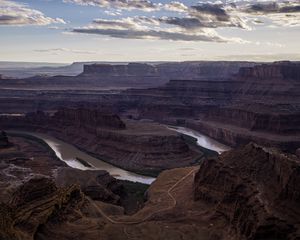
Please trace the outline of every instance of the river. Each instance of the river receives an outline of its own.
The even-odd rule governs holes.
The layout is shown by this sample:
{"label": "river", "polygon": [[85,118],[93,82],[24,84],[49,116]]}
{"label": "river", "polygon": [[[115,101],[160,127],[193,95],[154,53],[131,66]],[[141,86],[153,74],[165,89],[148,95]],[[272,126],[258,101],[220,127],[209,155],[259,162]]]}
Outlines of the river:
{"label": "river", "polygon": [[[18,131],[10,131],[8,132],[30,135],[35,137],[41,139],[48,144],[55,153],[57,157],[66,163],[70,167],[79,169],[84,170],[105,170],[111,174],[114,177],[121,180],[125,180],[147,184],[151,184],[156,178],[141,175],[128,171],[122,169],[118,167],[112,165],[90,155],[80,150],[74,146],[51,136],[42,133],[38,133]],[[85,161],[90,164],[93,168],[86,167],[76,159],[79,158]]]}
{"label": "river", "polygon": [[[70,167],[79,169],[84,170],[105,170],[109,172],[114,177],[121,180],[125,180],[147,184],[151,184],[156,178],[141,175],[128,171],[112,165],[104,161],[94,157],[80,150],[74,146],[51,136],[42,133],[38,133],[15,131],[10,131],[13,133],[18,133],[30,135],[41,139],[47,143],[55,153],[57,157],[66,163]],[[213,150],[219,153],[229,150],[230,148],[200,133],[193,130],[181,127],[170,127],[170,130],[176,131],[193,137],[197,139],[197,143],[201,146],[205,148]],[[77,158],[82,159],[93,167],[87,167],[82,164]]]}
{"label": "river", "polygon": [[217,141],[213,139],[194,130],[188,128],[180,127],[175,127],[171,126],[173,127],[169,127],[169,129],[174,130],[180,133],[188,135],[197,139],[197,144],[202,147],[218,152],[220,154],[225,151],[227,151],[231,149],[230,147],[218,142]]}

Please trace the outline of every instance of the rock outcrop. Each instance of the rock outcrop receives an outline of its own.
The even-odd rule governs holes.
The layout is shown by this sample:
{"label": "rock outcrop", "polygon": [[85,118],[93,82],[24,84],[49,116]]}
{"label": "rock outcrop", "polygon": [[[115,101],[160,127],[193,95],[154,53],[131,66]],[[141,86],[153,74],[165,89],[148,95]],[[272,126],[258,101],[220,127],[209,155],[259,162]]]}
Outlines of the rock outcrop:
{"label": "rock outcrop", "polygon": [[68,168],[60,168],[57,173],[56,182],[59,187],[64,187],[72,185],[79,185],[81,190],[85,195],[90,197],[91,199],[110,203],[115,204],[119,204],[120,199],[119,195],[123,193],[123,188],[122,183],[111,176],[108,172],[100,170],[95,171],[89,170],[84,171],[76,169]]}
{"label": "rock outcrop", "polygon": [[13,239],[18,240],[29,240],[34,239],[34,236],[40,225],[44,224],[48,221],[50,217],[56,214],[63,209],[70,207],[73,207],[83,202],[83,196],[80,190],[80,188],[74,185],[64,189],[60,188],[57,188],[53,180],[44,177],[42,178],[34,178],[29,180],[22,185],[13,193],[11,201],[7,203],[1,203],[0,208],[0,239],[7,240]]}
{"label": "rock outcrop", "polygon": [[[110,205],[112,209],[118,209],[121,215],[125,211],[132,212],[136,211],[143,205],[139,202],[142,198],[131,193],[132,189],[136,189],[134,182],[129,189],[127,182],[120,181],[112,177],[108,172],[100,170],[88,171],[83,171],[69,167],[62,161],[58,159],[48,146],[40,140],[33,137],[22,134],[14,137],[9,136],[9,140],[14,144],[6,148],[0,148],[0,240],[26,240],[39,239],[37,236],[41,229],[50,222],[59,225],[61,221],[79,222],[83,219],[83,215],[86,214],[98,217],[92,205],[98,202],[105,204]],[[89,227],[94,227],[88,220]],[[66,227],[63,231],[67,231],[70,227]],[[78,233],[81,234],[81,230],[77,229]],[[132,203],[128,204],[129,199]]]}
{"label": "rock outcrop", "polygon": [[266,239],[298,239],[300,235],[299,215],[300,211],[300,188],[297,183],[300,179],[300,160],[294,155],[287,155],[279,152],[273,149],[267,149],[254,144],[250,144],[242,148],[224,153],[217,159],[212,159],[203,161],[196,176],[194,185],[195,189],[194,197],[196,201],[201,201],[206,203],[210,208],[213,213],[212,218],[216,218],[223,219],[226,224],[230,229],[226,234],[240,240],[245,239],[249,240]]}

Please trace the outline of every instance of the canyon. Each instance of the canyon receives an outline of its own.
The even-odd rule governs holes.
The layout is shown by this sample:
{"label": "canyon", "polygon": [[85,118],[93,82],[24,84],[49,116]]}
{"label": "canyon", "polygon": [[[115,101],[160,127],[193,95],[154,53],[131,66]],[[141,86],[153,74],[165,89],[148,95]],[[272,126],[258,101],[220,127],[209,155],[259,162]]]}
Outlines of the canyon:
{"label": "canyon", "polygon": [[[300,113],[299,100],[299,78],[300,64],[296,62],[279,62],[242,67],[233,74],[223,75],[224,71],[229,71],[231,64],[222,62],[218,65],[223,67],[217,71],[214,64],[208,70],[203,70],[203,64],[198,66],[196,63],[174,64],[179,66],[178,71],[187,76],[184,80],[166,80],[167,83],[156,82],[160,86],[149,88],[136,88],[140,84],[131,83],[132,89],[122,90],[96,90],[67,90],[73,86],[73,82],[61,81],[70,86],[59,90],[35,90],[33,82],[25,80],[18,80],[19,84],[17,89],[8,89],[3,87],[3,94],[0,100],[0,108],[2,113],[20,113],[33,112],[38,110],[45,111],[56,111],[62,106],[73,108],[82,107],[114,112],[124,118],[143,119],[151,119],[162,123],[179,124],[199,131],[228,145],[235,147],[253,141],[266,146],[275,146],[285,150],[294,152],[299,146],[299,119]],[[83,67],[84,71],[81,75],[90,79],[97,78],[100,83],[103,76],[106,80],[106,84],[115,85],[106,78],[113,76],[123,82],[122,77],[131,76],[137,82],[141,81],[135,76],[144,76],[163,71],[146,64],[111,65],[96,64]],[[199,75],[197,81],[183,71],[185,65],[191,74],[195,72]],[[212,74],[215,70],[215,78],[209,77],[204,74],[201,78],[201,71]],[[179,74],[164,74],[163,80],[168,76],[182,78]],[[5,82],[14,80],[0,80],[5,87]],[[90,86],[90,82],[85,82],[86,86]],[[192,67],[199,70],[191,71]],[[169,68],[170,73],[175,68]],[[54,86],[54,82],[47,81]]]}
{"label": "canyon", "polygon": [[[300,62],[283,61],[271,63],[231,62],[138,63],[120,64],[98,63],[86,64],[77,76],[32,76],[28,78],[10,78],[2,76],[0,80],[0,129],[7,131],[0,134],[0,239],[7,239],[61,239],[170,239],[229,240],[300,240],[299,212],[300,190],[299,186],[300,168],[299,150],[300,146]],[[71,167],[59,159],[49,144],[41,139],[28,135],[23,132],[49,135],[72,145],[96,158],[126,170],[157,178],[150,186],[121,180],[104,170],[94,169],[90,162],[77,158],[85,166],[84,171]],[[197,138],[188,136],[188,131],[196,131],[224,144],[226,148],[218,153],[197,145]]]}
{"label": "canyon", "polygon": [[[223,153],[218,157],[203,160],[199,166],[165,170],[149,188],[146,194],[147,200],[130,214],[125,214],[124,207],[120,203],[124,202],[124,189],[122,181],[116,180],[103,171],[83,171],[70,168],[60,161],[41,143],[34,139],[14,136],[8,138],[13,146],[0,149],[1,165],[1,190],[0,233],[1,239],[53,239],[53,235],[60,239],[80,238],[95,239],[134,239],[138,238],[151,239],[154,233],[156,239],[193,239],[204,239],[208,240],[223,239],[241,240],[246,239],[282,239],[295,240],[300,237],[298,215],[300,190],[298,185],[300,164],[299,158],[295,155],[283,153],[275,149],[262,147],[255,144],[249,144],[243,147]],[[8,186],[6,179],[10,179]]]}
{"label": "canyon", "polygon": [[104,113],[96,110],[78,109],[60,109],[51,116],[43,112],[29,113],[24,116],[6,116],[0,117],[0,125],[5,129],[32,131],[46,133],[64,141],[68,142],[87,152],[91,153],[103,160],[121,168],[146,175],[155,176],[163,170],[176,167],[180,167],[197,164],[204,155],[201,151],[196,148],[192,148],[186,143],[181,135],[158,124],[149,122],[140,122],[132,120],[122,120],[115,114]]}

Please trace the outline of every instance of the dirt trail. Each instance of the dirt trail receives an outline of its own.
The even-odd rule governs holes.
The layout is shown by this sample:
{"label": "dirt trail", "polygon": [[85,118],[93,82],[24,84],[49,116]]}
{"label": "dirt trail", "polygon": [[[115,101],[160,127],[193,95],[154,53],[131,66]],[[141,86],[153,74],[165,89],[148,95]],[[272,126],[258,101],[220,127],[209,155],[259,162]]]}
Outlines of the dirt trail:
{"label": "dirt trail", "polygon": [[109,216],[98,206],[89,198],[87,198],[88,200],[103,217],[108,221],[113,224],[119,224],[128,225],[139,224],[146,221],[147,220],[154,216],[154,215],[159,213],[162,212],[170,210],[176,206],[177,202],[176,198],[173,196],[171,192],[182,182],[197,171],[197,169],[194,169],[190,171],[190,172],[180,179],[167,190],[167,194],[172,200],[172,204],[166,208],[162,209],[159,210],[152,213],[151,213],[142,219],[137,221],[121,221],[115,220]]}

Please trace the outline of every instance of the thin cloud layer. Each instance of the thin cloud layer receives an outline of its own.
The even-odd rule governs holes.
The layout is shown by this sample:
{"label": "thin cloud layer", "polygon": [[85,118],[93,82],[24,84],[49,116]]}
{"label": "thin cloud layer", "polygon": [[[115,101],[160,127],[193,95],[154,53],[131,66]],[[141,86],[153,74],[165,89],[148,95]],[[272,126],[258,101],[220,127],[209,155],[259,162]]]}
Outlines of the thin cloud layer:
{"label": "thin cloud layer", "polygon": [[48,53],[53,55],[57,55],[65,53],[82,54],[87,55],[100,53],[98,51],[94,51],[80,50],[76,49],[62,48],[53,48],[49,49],[37,49],[33,51],[43,53]]}
{"label": "thin cloud layer", "polygon": [[209,28],[200,26],[198,21],[193,22],[192,19],[163,18],[153,18],[144,16],[142,17],[131,17],[114,20],[96,19],[89,26],[73,29],[73,32],[78,33],[93,34],[104,35],[115,38],[130,39],[157,39],[161,40],[184,41],[195,41],[218,42],[226,42],[231,41],[242,42],[242,39],[228,39],[217,34],[217,32]]}
{"label": "thin cloud layer", "polygon": [[64,2],[69,3],[73,3],[81,5],[87,5],[100,7],[105,8],[114,8],[128,10],[136,9],[144,11],[152,11],[156,10],[160,8],[160,4],[156,4],[150,1],[146,0],[63,0]]}
{"label": "thin cloud layer", "polygon": [[210,32],[204,32],[196,34],[190,34],[182,32],[157,30],[146,30],[124,29],[112,29],[90,28],[79,28],[72,31],[78,33],[93,34],[106,35],[114,38],[133,39],[155,39],[162,40],[185,41],[199,41],[222,42],[226,42],[230,40],[223,38],[213,32],[209,33]]}
{"label": "thin cloud layer", "polygon": [[28,8],[26,5],[7,0],[0,0],[0,25],[21,25],[19,26],[26,25],[47,25],[56,23],[65,24],[64,20],[60,18],[51,18],[46,16],[41,12],[40,11]]}

